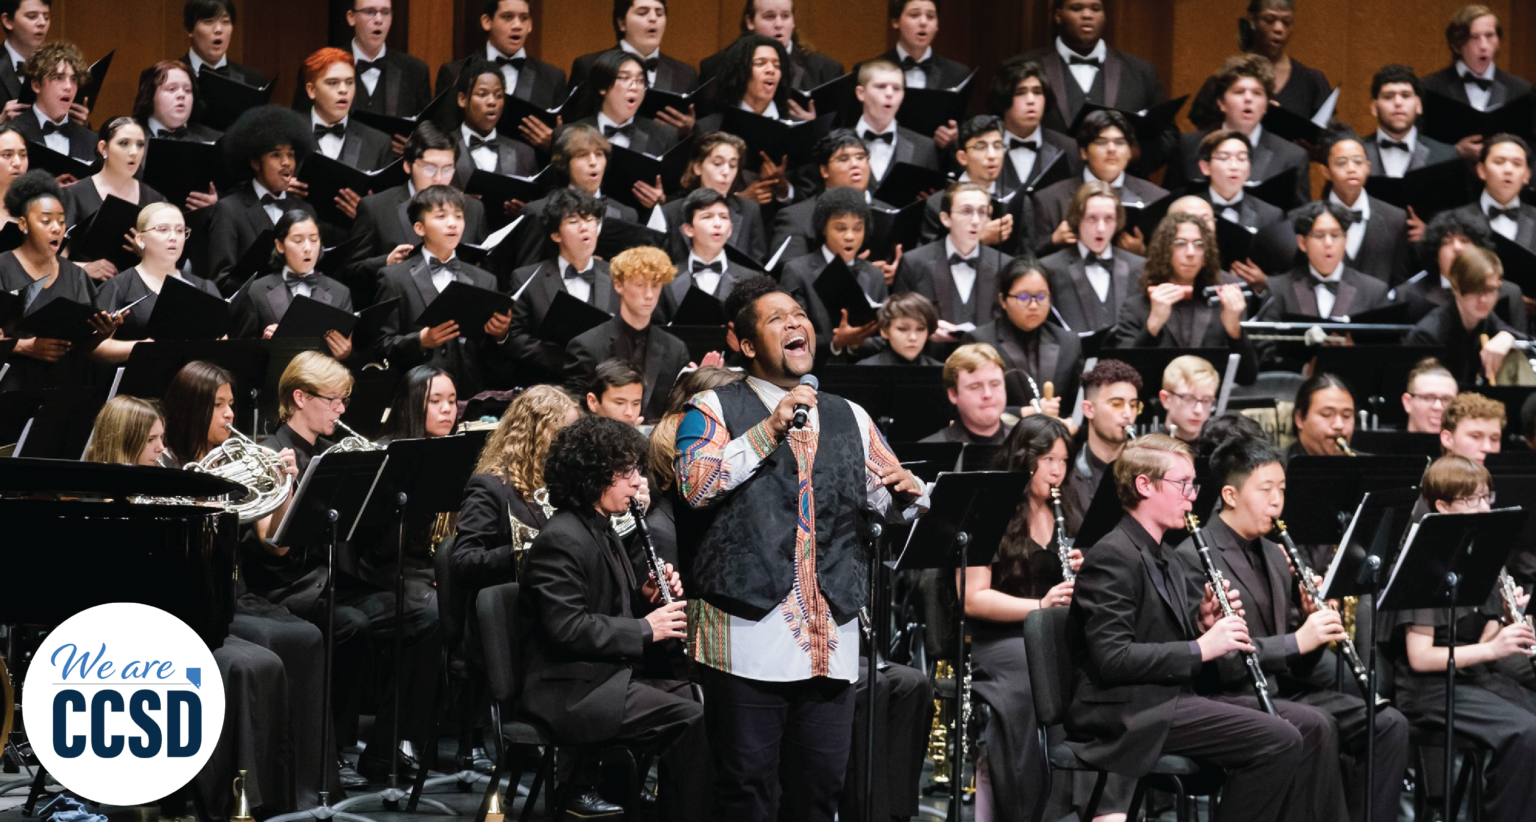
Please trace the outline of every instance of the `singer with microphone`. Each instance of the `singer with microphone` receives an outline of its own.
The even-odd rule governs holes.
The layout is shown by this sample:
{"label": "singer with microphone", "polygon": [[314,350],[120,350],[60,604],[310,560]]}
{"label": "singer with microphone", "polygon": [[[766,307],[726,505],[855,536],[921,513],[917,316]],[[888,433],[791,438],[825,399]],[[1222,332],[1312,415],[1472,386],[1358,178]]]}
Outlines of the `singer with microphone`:
{"label": "singer with microphone", "polygon": [[[665,595],[653,574],[635,569],[647,567],[637,550],[632,557],[613,530],[610,517],[625,512],[644,486],[641,474],[650,445],[634,427],[607,418],[586,417],[561,430],[551,444],[544,473],[551,503],[557,510],[540,531],[527,556],[519,606],[526,667],[522,704],[528,714],[546,724],[560,745],[627,745],[639,755],[660,754],[657,819],[711,820],[709,786],[697,782],[708,769],[709,750],[704,740],[702,707],[692,700],[688,683],[672,679],[666,654],[678,652],[676,640],[685,637],[686,616],[680,577],[667,566]],[[581,785],[595,784],[595,773],[561,774],[562,781],[573,778]],[[581,796],[578,804],[590,808],[598,797]]]}
{"label": "singer with microphone", "polygon": [[739,282],[724,304],[747,363],[747,379],[694,396],[680,424],[674,453],[681,505],[678,514],[679,542],[698,546],[691,567],[684,569],[695,601],[690,619],[691,651],[702,672],[708,728],[716,773],[716,818],[747,822],[789,819],[830,822],[837,811],[853,737],[854,687],[859,668],[858,610],[869,598],[868,564],[859,539],[866,511],[909,519],[925,507],[926,487],[902,467],[866,411],[838,396],[817,392],[811,372],[817,339],[806,310],[767,276]]}

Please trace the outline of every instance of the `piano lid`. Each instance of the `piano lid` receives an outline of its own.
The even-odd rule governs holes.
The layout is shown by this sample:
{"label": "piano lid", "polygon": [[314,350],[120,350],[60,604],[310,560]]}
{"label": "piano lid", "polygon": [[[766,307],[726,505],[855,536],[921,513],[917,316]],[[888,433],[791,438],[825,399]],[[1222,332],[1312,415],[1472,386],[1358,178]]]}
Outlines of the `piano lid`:
{"label": "piano lid", "polygon": [[165,468],[33,458],[0,458],[0,496],[27,494],[93,495],[114,498],[133,496],[174,497],[220,497],[231,494],[244,494],[245,490],[240,484],[204,473]]}

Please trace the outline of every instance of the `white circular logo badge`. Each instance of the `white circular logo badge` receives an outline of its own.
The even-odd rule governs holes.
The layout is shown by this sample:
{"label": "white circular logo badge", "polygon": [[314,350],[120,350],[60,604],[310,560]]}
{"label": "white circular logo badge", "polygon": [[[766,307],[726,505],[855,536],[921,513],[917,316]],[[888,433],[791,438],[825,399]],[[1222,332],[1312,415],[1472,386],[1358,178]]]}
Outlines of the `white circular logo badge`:
{"label": "white circular logo badge", "polygon": [[185,786],[209,760],[223,727],[226,697],[213,653],[188,625],[163,610],[141,604],[117,603],[93,607],[68,619],[45,638],[31,664],[25,680],[23,716],[31,743],[40,761],[61,785],[89,800],[105,804],[129,806],[153,802]]}

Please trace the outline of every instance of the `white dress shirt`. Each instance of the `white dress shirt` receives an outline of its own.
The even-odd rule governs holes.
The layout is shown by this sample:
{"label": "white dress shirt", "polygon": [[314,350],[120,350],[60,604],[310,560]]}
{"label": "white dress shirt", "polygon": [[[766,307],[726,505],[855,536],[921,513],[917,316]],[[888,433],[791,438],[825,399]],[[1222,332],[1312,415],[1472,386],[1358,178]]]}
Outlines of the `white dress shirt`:
{"label": "white dress shirt", "polygon": [[[978,272],[976,268],[967,261],[950,266],[948,262],[951,256],[960,253],[950,237],[946,237],[944,241],[945,247],[945,261],[948,267],[957,292],[962,303],[970,304]],[[979,243],[972,251],[967,259],[978,259],[981,252],[981,247]]]}
{"label": "white dress shirt", "polygon": [[[988,190],[989,196],[995,197],[999,197],[999,181],[995,179],[986,186]],[[967,183],[975,182],[969,178],[969,172],[961,172],[956,182]]]}
{"label": "white dress shirt", "polygon": [[[45,135],[44,142],[48,148],[67,156],[70,154],[70,141],[65,134],[57,132]],[[34,104],[30,109],[36,117],[40,127],[52,122],[42,111],[40,107]],[[55,124],[62,126],[70,121],[67,114],[60,120]]]}
{"label": "white dress shirt", "polygon": [[[278,194],[269,190],[258,181],[252,181],[258,200],[268,195],[273,195],[286,204],[288,200],[286,192]],[[282,214],[286,209],[280,204],[265,204],[263,209],[274,224],[279,220]]]}
{"label": "white dress shirt", "polygon": [[[557,263],[561,277],[567,293],[584,303],[592,303],[592,285],[582,278],[578,277],[566,277],[567,270],[573,267],[572,263],[562,256],[557,256]],[[582,273],[590,271],[594,264],[594,260],[589,258],[586,268],[577,269]]]}
{"label": "white dress shirt", "polygon": [[1006,130],[1004,134],[1005,145],[1022,141],[1036,147],[1032,150],[1020,145],[1007,149],[1007,156],[1015,171],[1018,179],[1022,183],[1029,181],[1037,162],[1043,143],[1041,129],[1037,126],[1034,133],[1026,138]]}
{"label": "white dress shirt", "polygon": [[1370,196],[1363,189],[1353,206],[1344,204],[1334,191],[1329,193],[1329,201],[1339,205],[1347,210],[1361,212],[1361,218],[1350,225],[1346,233],[1346,253],[1348,259],[1357,259],[1364,239],[1368,222],[1371,216]]}
{"label": "white dress shirt", "polygon": [[855,125],[855,133],[863,140],[866,131],[879,135],[892,134],[894,138],[888,143],[882,140],[866,140],[866,145],[869,156],[871,175],[874,180],[883,180],[894,158],[895,143],[899,138],[896,121],[892,120],[884,129],[874,129],[862,115]]}
{"label": "white dress shirt", "polygon": [[[371,97],[375,92],[383,71],[375,66],[357,75],[357,80],[363,84]],[[387,52],[387,46],[381,45],[379,52],[375,57],[369,58],[362,50],[355,38],[351,42],[351,48],[355,63],[364,61],[375,63],[382,60]]]}
{"label": "white dress shirt", "polygon": [[624,123],[614,121],[601,111],[596,115],[597,127],[611,144],[627,148],[631,148],[631,136],[627,133],[615,133],[608,137],[606,130],[610,128],[616,128],[634,124],[634,117]]}
{"label": "white dress shirt", "polygon": [[1336,283],[1341,281],[1345,267],[1341,261],[1331,276],[1325,276],[1309,263],[1308,267],[1310,275],[1313,279],[1313,287],[1320,317],[1327,318],[1333,316],[1333,309],[1337,298],[1329,289],[1324,286],[1324,282]]}
{"label": "white dress shirt", "polygon": [[[1502,215],[1497,218],[1489,220],[1489,225],[1492,230],[1510,240],[1515,240],[1518,233],[1518,224],[1516,220],[1506,215]],[[1492,208],[1518,209],[1520,205],[1520,200],[1518,196],[1508,204],[1502,206],[1494,200],[1485,188],[1478,200],[1485,217]]]}
{"label": "white dress shirt", "polygon": [[[328,134],[316,141],[319,150],[324,156],[334,160],[339,158],[345,140],[344,136],[337,136],[333,134]],[[311,109],[311,116],[312,126],[332,126],[321,119],[317,109]],[[344,127],[348,124],[345,117],[338,124]]]}
{"label": "white dress shirt", "polygon": [[1376,137],[1383,175],[1392,178],[1402,178],[1409,169],[1417,143],[1418,134],[1417,127],[1413,126],[1402,141],[1409,148],[1405,151],[1394,148],[1388,149],[1381,145],[1381,140],[1392,139],[1382,131],[1378,130]]}
{"label": "white dress shirt", "polygon": [[[509,64],[501,64],[499,67],[504,80],[504,92],[511,95],[516,88],[520,74],[520,70]],[[520,57],[527,58],[526,48],[520,48],[515,54],[505,55],[488,42],[485,47],[486,59],[495,65],[498,58],[516,59]]]}
{"label": "white dress shirt", "polygon": [[[430,274],[433,287],[440,293],[450,284],[455,281],[455,274],[446,268],[440,268]],[[422,253],[428,264],[430,272],[431,263],[436,257],[423,246]],[[454,261],[457,253],[449,255],[448,262]]]}
{"label": "white dress shirt", "polygon": [[[1107,46],[1101,38],[1091,52],[1085,55],[1076,53],[1066,45],[1063,39],[1058,36],[1055,43],[1057,52],[1061,58],[1067,65],[1071,74],[1085,94],[1091,90],[1101,66],[1107,57]],[[1080,64],[1072,64],[1071,60],[1072,56],[1084,57],[1098,59],[1100,66],[1096,66]]]}
{"label": "white dress shirt", "polygon": [[[761,116],[777,120],[781,119],[777,106],[775,101],[770,100],[768,106],[759,114]],[[744,100],[739,103],[739,109],[749,112],[758,113]]]}
{"label": "white dress shirt", "polygon": [[[1078,240],[1077,247],[1080,257],[1084,262],[1085,276],[1098,298],[1101,302],[1107,299],[1112,279],[1112,273],[1099,256],[1095,254],[1082,242]],[[1106,253],[1113,254],[1112,249],[1106,247]]]}
{"label": "white dress shirt", "polygon": [[228,59],[227,54],[216,63],[210,64],[205,61],[193,50],[189,49],[189,57],[194,78],[201,72],[203,66],[207,65],[212,68],[217,69],[225,67],[228,63]]}
{"label": "white dress shirt", "polygon": [[[904,68],[905,88],[928,88],[928,75],[923,69],[915,67],[909,70]],[[908,56],[919,62],[931,59],[934,53],[932,46],[929,46],[921,56],[910,55],[899,43],[895,47],[898,67]]]}
{"label": "white dress shirt", "polygon": [[[619,47],[624,51],[639,57],[642,61],[647,60],[653,57],[659,57],[659,49],[648,55],[642,53],[632,44],[629,41],[620,39]],[[647,70],[647,88],[653,88],[656,86],[658,70]]]}
{"label": "white dress shirt", "polygon": [[[705,260],[691,250],[688,257],[687,271],[692,277],[692,284],[712,296],[716,296],[724,273],[730,264],[723,250],[712,260]],[[715,273],[711,271],[693,272],[694,261],[705,264],[713,263],[718,260],[721,266],[721,273]]]}
{"label": "white dress shirt", "polygon": [[1466,80],[1467,77],[1479,77],[1490,81],[1495,79],[1496,67],[1492,62],[1482,74],[1475,73],[1462,61],[1458,59],[1455,63],[1455,70],[1459,77],[1463,78],[1465,91],[1470,104],[1475,110],[1486,111],[1491,100],[1491,88],[1486,90],[1481,88],[1476,84]]}
{"label": "white dress shirt", "polygon": [[[480,137],[466,124],[461,124],[461,131],[462,144],[477,169],[494,173],[498,171],[499,153],[496,149],[486,146],[482,146],[469,150],[471,136]],[[497,131],[494,130],[489,134],[480,139],[489,140],[497,139]]]}
{"label": "white dress shirt", "polygon": [[288,279],[292,277],[307,276],[298,274],[290,267],[285,265],[282,273],[284,284],[292,296],[312,297],[312,290],[309,284],[304,282],[297,282],[291,285],[288,284]]}
{"label": "white dress shirt", "polygon": [[1232,200],[1225,199],[1213,188],[1209,188],[1209,194],[1213,207],[1219,216],[1235,224],[1241,224],[1241,215],[1239,207],[1245,197],[1241,190]]}
{"label": "white dress shirt", "polygon": [[[5,49],[8,54],[10,63],[14,69],[18,64],[26,63],[26,58],[19,54],[10,43],[8,39],[4,40]],[[18,69],[17,73],[20,77],[21,73]]]}

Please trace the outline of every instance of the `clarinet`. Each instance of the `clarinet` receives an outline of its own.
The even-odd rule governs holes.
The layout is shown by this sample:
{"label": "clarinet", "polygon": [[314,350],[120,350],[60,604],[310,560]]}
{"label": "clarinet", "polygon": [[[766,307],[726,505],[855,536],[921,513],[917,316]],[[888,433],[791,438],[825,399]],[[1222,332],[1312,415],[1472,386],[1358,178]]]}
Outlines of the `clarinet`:
{"label": "clarinet", "polygon": [[[1501,568],[1498,578],[1499,591],[1505,613],[1505,623],[1510,624],[1521,622],[1532,626],[1532,617],[1524,612],[1517,603],[1516,596],[1516,584],[1505,568]],[[1536,659],[1527,657],[1533,669],[1536,670]]]}
{"label": "clarinet", "polygon": [[665,564],[657,553],[647,524],[644,517],[644,512],[638,500],[631,498],[629,502],[629,509],[634,521],[643,546],[650,571],[657,581],[662,603],[669,604],[675,600],[668,584]]}
{"label": "clarinet", "polygon": [[1064,582],[1074,582],[1076,575],[1071,566],[1069,554],[1074,542],[1066,533],[1064,516],[1059,486],[1052,486],[1050,494],[1054,511],[1057,541],[1057,553],[1061,565]]}
{"label": "clarinet", "polygon": [[[1333,609],[1323,598],[1312,573],[1291,537],[1283,520],[1276,519],[1275,526],[1282,544],[1300,581],[1303,590],[1318,607]],[[1340,649],[1359,684],[1362,694],[1371,694],[1371,689],[1367,670],[1352,640],[1345,638],[1338,643]],[[1384,707],[1390,702],[1380,695],[1374,695],[1378,707]]]}
{"label": "clarinet", "polygon": [[1124,425],[1124,430],[1127,435],[1128,441],[1133,440],[1137,438],[1136,430],[1134,425]]}
{"label": "clarinet", "polygon": [[[1185,513],[1185,520],[1216,601],[1224,618],[1236,615],[1228,597],[1224,577],[1214,563],[1208,546],[1199,525],[1199,521],[1193,513]],[[1260,666],[1258,658],[1253,652],[1243,651],[1242,656],[1246,665],[1261,708],[1272,717],[1278,715],[1267,689],[1267,679]]]}

